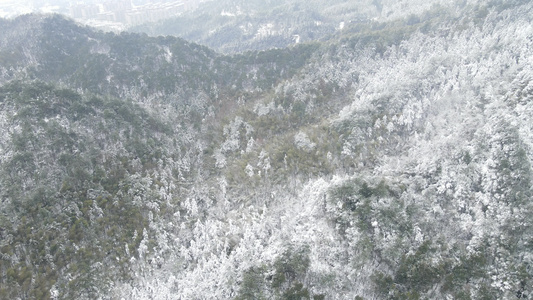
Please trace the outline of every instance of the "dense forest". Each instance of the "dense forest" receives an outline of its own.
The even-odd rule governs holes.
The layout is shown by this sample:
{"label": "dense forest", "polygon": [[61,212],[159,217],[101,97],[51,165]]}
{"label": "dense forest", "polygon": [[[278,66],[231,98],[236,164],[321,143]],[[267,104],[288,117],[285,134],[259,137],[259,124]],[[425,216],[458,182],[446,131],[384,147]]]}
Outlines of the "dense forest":
{"label": "dense forest", "polygon": [[[417,1],[232,1],[226,0],[159,24],[148,24],[133,32],[109,33],[82,26],[60,15],[27,15],[0,21],[0,299],[530,299],[533,293],[533,4],[528,1]],[[262,36],[266,22],[277,28]]]}

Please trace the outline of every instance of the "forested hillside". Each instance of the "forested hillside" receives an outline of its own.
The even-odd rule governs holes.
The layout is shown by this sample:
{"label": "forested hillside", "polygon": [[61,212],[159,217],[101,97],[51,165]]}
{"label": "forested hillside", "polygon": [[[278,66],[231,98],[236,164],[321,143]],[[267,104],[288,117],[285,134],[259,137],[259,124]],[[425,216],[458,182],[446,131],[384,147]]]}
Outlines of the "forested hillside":
{"label": "forested hillside", "polygon": [[128,29],[133,32],[146,33],[152,36],[167,35],[176,36],[207,46],[220,52],[229,54],[249,50],[264,50],[285,47],[311,41],[327,41],[332,35],[341,34],[350,27],[362,28],[375,21],[375,25],[396,21],[412,25],[432,19],[443,13],[448,19],[455,12],[474,7],[482,9],[476,0],[455,1],[439,0],[426,1],[422,0],[333,0],[329,1],[315,0],[269,0],[265,1],[253,0],[220,0],[201,4],[195,11],[157,22],[138,25]]}
{"label": "forested hillside", "polygon": [[225,0],[201,4],[194,12],[163,20],[156,23],[149,23],[136,26],[129,30],[147,33],[151,35],[170,35],[177,36],[206,45],[221,52],[230,53],[248,50],[262,50],[274,48],[282,48],[302,42],[314,41],[327,38],[342,26],[351,21],[359,23],[367,21],[377,13],[376,6],[368,1],[352,1],[338,0],[325,2],[316,0],[310,1],[291,0],[287,1],[273,0],[266,1],[252,0],[246,1]]}
{"label": "forested hillside", "polygon": [[[378,1],[360,2],[360,10],[348,10],[341,1],[330,3],[286,1],[309,10],[347,12],[332,15],[361,14],[367,17],[294,44],[282,42],[275,49],[227,55],[176,37],[150,37],[145,34],[99,32],[56,15],[27,15],[0,23],[0,299],[529,299],[533,294],[533,64],[533,5],[527,1]],[[224,50],[263,49],[243,41],[244,49],[220,48]],[[268,1],[274,9],[284,2]]]}

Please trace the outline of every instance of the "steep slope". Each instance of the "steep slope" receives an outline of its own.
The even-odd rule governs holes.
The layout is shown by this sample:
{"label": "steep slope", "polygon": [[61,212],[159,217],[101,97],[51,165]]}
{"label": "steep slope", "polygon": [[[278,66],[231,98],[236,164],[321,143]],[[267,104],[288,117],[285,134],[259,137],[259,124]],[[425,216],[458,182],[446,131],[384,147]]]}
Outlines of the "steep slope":
{"label": "steep slope", "polygon": [[[204,75],[209,76],[207,65],[214,56],[211,50],[173,38],[150,39],[145,36],[129,34],[116,35],[93,31],[75,24],[58,15],[50,16],[26,15],[11,21],[5,21],[4,30],[1,36],[3,52],[3,75],[8,80],[14,71],[30,78],[42,78],[95,92],[119,95],[135,86],[142,87],[145,92],[152,94],[156,91],[167,93],[171,93],[179,89],[178,83],[182,84],[184,89],[197,90],[206,89],[200,84],[210,84]],[[172,53],[180,53],[174,57]]]}
{"label": "steep slope", "polygon": [[[155,296],[178,295],[187,298],[327,298],[336,299],[371,298],[443,298],[506,299],[526,297],[531,293],[532,280],[530,247],[531,239],[531,106],[529,89],[531,73],[531,3],[495,3],[485,6],[468,6],[460,13],[451,12],[422,23],[386,23],[374,28],[354,31],[316,53],[315,60],[295,76],[277,86],[273,93],[248,106],[223,129],[224,139],[213,152],[222,171],[216,186],[204,187],[205,196],[191,200],[191,206],[214,200],[226,203],[222,219],[209,218],[195,225],[190,247],[180,245],[179,254],[158,272],[145,269],[147,275],[130,287],[121,287],[121,293],[140,298],[162,291]],[[178,262],[185,264],[184,271],[174,265]]]}
{"label": "steep slope", "polygon": [[[59,17],[30,16],[1,23],[2,85],[0,92],[3,134],[0,144],[2,194],[0,292],[4,298],[152,299],[417,299],[424,298],[497,299],[528,298],[533,291],[531,246],[533,218],[532,133],[533,28],[530,23],[533,5],[525,1],[494,1],[482,4],[466,3],[451,9],[400,12],[391,21],[349,25],[323,43],[230,56],[217,55],[210,50],[175,38],[104,34],[79,27]],[[45,35],[62,39],[49,47],[62,64],[76,56],[74,67],[60,69],[46,53]]]}
{"label": "steep slope", "polygon": [[172,156],[178,155],[180,144],[170,126],[152,117],[144,110],[133,103],[80,94],[68,89],[58,89],[40,82],[25,83],[13,82],[0,88],[2,131],[1,149],[2,153],[1,195],[2,199],[2,229],[1,294],[4,299],[20,297],[42,299],[52,296],[63,298],[95,297],[108,288],[116,277],[129,277],[130,253],[136,251],[154,215],[159,216],[168,204],[170,187],[161,188],[163,182],[170,180],[174,167]]}
{"label": "steep slope", "polygon": [[[144,254],[167,240],[164,236],[176,229],[170,227],[148,233],[155,219],[164,224],[183,208],[176,205],[190,193],[189,184],[209,178],[211,171],[209,149],[216,133],[210,133],[235,104],[233,97],[256,93],[293,73],[303,64],[316,47],[310,46],[230,57],[218,57],[208,49],[173,38],[149,38],[145,36],[128,34],[116,35],[106,34],[81,27],[59,16],[28,15],[9,21],[2,21],[2,90],[2,148],[2,259],[1,296],[7,298],[25,297],[36,298],[93,298],[108,293],[113,281],[131,278],[136,259],[144,259]],[[147,237],[162,234],[156,241]]]}
{"label": "steep slope", "polygon": [[88,28],[79,26],[58,15],[45,16],[29,15],[12,20],[2,20],[3,30],[0,34],[0,59],[1,81],[7,81],[15,78],[34,79],[53,82],[84,91],[100,94],[132,98],[138,102],[157,100],[182,105],[181,101],[189,101],[197,96],[214,100],[217,92],[243,93],[270,88],[273,84],[289,77],[303,65],[316,47],[305,45],[298,47],[260,52],[251,52],[236,56],[219,56],[207,48],[172,37],[151,38],[145,35],[124,33],[118,35],[93,31]]}

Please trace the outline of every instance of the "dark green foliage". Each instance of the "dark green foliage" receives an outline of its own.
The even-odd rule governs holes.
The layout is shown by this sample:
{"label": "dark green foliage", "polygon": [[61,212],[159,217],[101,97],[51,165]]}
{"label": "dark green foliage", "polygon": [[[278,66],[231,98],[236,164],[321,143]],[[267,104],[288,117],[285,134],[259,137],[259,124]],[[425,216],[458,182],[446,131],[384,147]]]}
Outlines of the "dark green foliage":
{"label": "dark green foliage", "polygon": [[[266,299],[265,291],[275,292],[277,299],[297,300],[302,299],[311,299],[311,295],[308,289],[302,282],[305,277],[310,264],[308,247],[295,248],[291,246],[270,266],[252,267],[244,272],[242,281],[240,285],[239,296],[234,299]],[[316,295],[312,299],[323,299],[324,296]],[[269,269],[274,271],[268,272]]]}
{"label": "dark green foliage", "polygon": [[[472,284],[488,278],[489,274],[486,267],[487,263],[484,254],[478,254],[460,257],[459,261],[449,258],[441,258],[439,262],[432,261],[432,255],[436,254],[442,251],[438,245],[433,244],[430,240],[425,240],[418,248],[414,254],[404,254],[401,259],[392,276],[379,272],[373,275],[373,280],[377,290],[381,295],[389,297],[391,299],[422,299],[432,291],[438,286],[443,294],[452,294],[454,299],[470,299],[471,289]],[[479,291],[480,295],[489,292],[482,289]]]}
{"label": "dark green foliage", "polygon": [[370,188],[366,182],[363,182],[361,187],[359,191],[359,193],[362,197],[366,198],[370,198],[373,194],[373,192],[371,188]]}
{"label": "dark green foliage", "polygon": [[451,269],[450,273],[446,275],[444,283],[441,288],[444,292],[458,292],[458,287],[466,286],[471,281],[476,278],[484,277],[486,273],[485,267],[487,263],[486,259],[483,254],[477,254],[472,256],[466,257],[462,257],[459,264],[458,264]]}
{"label": "dark green foliage", "polygon": [[304,285],[296,281],[292,287],[284,292],[281,299],[288,300],[295,300],[310,299],[310,295],[308,290],[302,286]]}
{"label": "dark green foliage", "polygon": [[467,151],[466,150],[463,154],[462,159],[463,162],[468,165],[469,164],[472,162],[472,158],[470,153]]}
{"label": "dark green foliage", "polygon": [[283,289],[287,286],[291,286],[294,281],[298,279],[303,277],[307,271],[310,261],[308,256],[309,254],[309,249],[305,247],[304,248],[294,249],[290,248],[284,252],[282,256],[274,263],[275,272],[271,280],[272,287],[279,289]]}
{"label": "dark green foliage", "polygon": [[216,76],[218,85],[226,86],[234,84],[239,90],[248,87],[252,87],[264,89],[270,89],[282,80],[289,78],[295,74],[311,57],[319,48],[319,44],[304,44],[290,48],[248,52],[231,56],[219,56],[215,61],[214,71],[219,75]]}
{"label": "dark green foliage", "polygon": [[442,280],[443,274],[444,276],[446,266],[442,265],[433,265],[430,260],[430,254],[438,250],[433,248],[430,241],[424,241],[413,255],[407,255],[403,256],[394,278],[394,282],[399,286],[400,292],[402,288],[406,291],[415,291],[419,292],[427,290],[436,283]]}
{"label": "dark green foliage", "polygon": [[531,188],[533,185],[533,176],[531,173],[531,166],[525,150],[524,148],[520,146],[522,144],[516,131],[511,128],[501,143],[500,147],[511,146],[515,147],[511,153],[502,155],[498,164],[498,172],[501,174],[499,186],[502,188],[498,191],[505,196],[507,201],[509,201],[516,205],[521,205],[530,198],[531,192]]}
{"label": "dark green foliage", "polygon": [[[136,251],[148,226],[147,210],[129,196],[132,183],[129,176],[140,172],[144,173],[154,169],[154,160],[163,158],[165,152],[158,148],[162,141],[171,131],[170,127],[133,103],[90,96],[83,96],[71,90],[61,89],[40,82],[30,83],[13,82],[0,88],[1,103],[13,111],[11,123],[18,124],[21,129],[12,135],[13,156],[2,162],[2,196],[7,198],[7,211],[15,211],[24,218],[10,226],[2,226],[4,234],[11,234],[15,240],[1,248],[0,283],[2,295],[10,298],[25,294],[36,299],[50,298],[50,290],[55,283],[61,298],[72,299],[86,297],[94,299],[101,289],[105,289],[108,281],[129,276],[129,259],[137,255]],[[110,153],[104,148],[118,142],[118,135],[126,151],[121,153]],[[141,161],[140,169],[133,169],[130,161],[137,158]],[[20,259],[19,265],[14,265],[9,258],[15,255]],[[114,155],[117,160],[107,161],[103,158],[107,155]],[[75,278],[67,282],[64,276],[73,273]],[[97,128],[102,121],[109,125],[103,128]],[[97,137],[86,132],[99,132]]]}
{"label": "dark green foliage", "polygon": [[329,193],[333,203],[340,201],[342,204],[342,209],[351,212],[348,216],[344,215],[337,217],[336,220],[339,226],[338,228],[342,234],[353,220],[359,229],[369,234],[372,232],[371,218],[374,216],[384,222],[391,223],[392,226],[397,227],[403,231],[409,231],[408,220],[402,220],[399,215],[403,207],[396,207],[397,210],[389,209],[376,210],[372,207],[372,203],[378,199],[394,196],[394,192],[388,187],[384,180],[380,181],[374,188],[365,181],[357,179],[346,182],[341,185],[331,189]]}
{"label": "dark green foliage", "polygon": [[235,298],[235,300],[256,299],[266,299],[263,293],[265,286],[265,268],[253,267],[244,272],[242,281],[240,285],[239,296]]}
{"label": "dark green foliage", "polygon": [[358,189],[356,184],[346,183],[334,189],[330,192],[331,196],[335,198],[336,199],[341,200],[346,205],[349,210],[355,211],[357,207],[357,202],[358,204],[359,200],[357,196]]}

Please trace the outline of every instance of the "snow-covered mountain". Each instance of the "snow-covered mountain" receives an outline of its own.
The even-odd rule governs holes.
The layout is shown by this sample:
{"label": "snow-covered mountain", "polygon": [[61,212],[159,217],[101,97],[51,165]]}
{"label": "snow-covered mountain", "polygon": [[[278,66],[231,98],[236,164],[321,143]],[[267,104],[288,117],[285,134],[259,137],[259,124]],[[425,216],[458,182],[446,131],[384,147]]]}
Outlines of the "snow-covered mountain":
{"label": "snow-covered mountain", "polygon": [[419,1],[375,1],[362,8],[376,8],[374,20],[350,24],[315,41],[272,50],[224,55],[178,38],[96,32],[58,16],[24,16],[14,20],[0,20],[0,198],[0,298],[19,299],[529,299],[533,294],[533,66],[533,5],[528,1]]}

